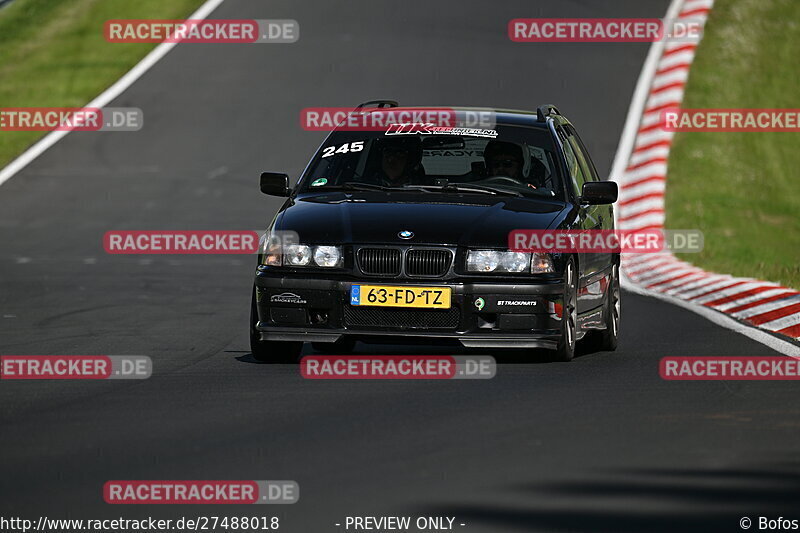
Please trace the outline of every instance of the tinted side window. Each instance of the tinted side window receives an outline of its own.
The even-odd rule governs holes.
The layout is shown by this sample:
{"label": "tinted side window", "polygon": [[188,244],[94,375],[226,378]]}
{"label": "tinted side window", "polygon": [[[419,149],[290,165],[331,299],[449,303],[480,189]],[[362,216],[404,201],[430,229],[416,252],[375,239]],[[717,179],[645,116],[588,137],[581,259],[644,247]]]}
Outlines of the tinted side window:
{"label": "tinted side window", "polygon": [[583,168],[586,175],[592,181],[599,181],[599,177],[595,167],[582,141],[575,130],[571,125],[567,125],[565,128],[572,146],[576,153],[580,163]]}
{"label": "tinted side window", "polygon": [[565,132],[558,126],[557,131],[564,148],[565,156],[575,196],[580,196],[583,184],[586,180],[586,172],[581,164]]}

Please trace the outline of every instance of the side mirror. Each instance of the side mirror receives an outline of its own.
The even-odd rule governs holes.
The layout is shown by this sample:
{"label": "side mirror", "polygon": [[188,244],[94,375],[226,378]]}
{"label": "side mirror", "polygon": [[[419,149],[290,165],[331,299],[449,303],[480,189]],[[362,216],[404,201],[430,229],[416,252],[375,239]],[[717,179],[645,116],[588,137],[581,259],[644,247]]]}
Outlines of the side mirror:
{"label": "side mirror", "polygon": [[587,182],[583,184],[581,197],[579,199],[580,203],[590,205],[596,205],[611,204],[617,201],[618,197],[618,186],[616,182],[608,181],[600,182]]}
{"label": "side mirror", "polygon": [[283,173],[267,172],[263,172],[260,177],[260,189],[262,193],[269,195],[281,197],[287,197],[290,195],[291,191],[289,187],[289,176]]}

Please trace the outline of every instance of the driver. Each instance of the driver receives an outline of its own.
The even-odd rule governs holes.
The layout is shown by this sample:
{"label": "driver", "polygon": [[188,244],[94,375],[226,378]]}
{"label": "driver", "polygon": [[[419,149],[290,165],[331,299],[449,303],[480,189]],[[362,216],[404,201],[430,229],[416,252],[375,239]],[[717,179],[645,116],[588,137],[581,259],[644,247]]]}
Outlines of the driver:
{"label": "driver", "polygon": [[522,147],[514,143],[495,140],[488,142],[484,150],[484,155],[488,176],[505,176],[513,179],[534,189],[543,182],[544,166],[537,158],[531,158],[531,176],[534,182],[525,177],[523,170],[525,163]]}
{"label": "driver", "polygon": [[495,140],[488,142],[484,150],[484,157],[489,176],[506,176],[523,183],[522,169],[524,161],[522,149],[519,145],[513,143]]}

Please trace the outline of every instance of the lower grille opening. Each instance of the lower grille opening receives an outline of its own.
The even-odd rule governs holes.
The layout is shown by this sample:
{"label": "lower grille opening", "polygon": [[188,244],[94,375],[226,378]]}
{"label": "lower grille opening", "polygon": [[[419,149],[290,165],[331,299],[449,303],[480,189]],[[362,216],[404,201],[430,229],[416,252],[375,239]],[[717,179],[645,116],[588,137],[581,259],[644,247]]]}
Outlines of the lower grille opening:
{"label": "lower grille opening", "polygon": [[447,329],[454,330],[458,327],[460,315],[459,308],[455,307],[446,310],[389,308],[345,305],[343,319],[344,327],[370,327],[402,330],[419,329]]}

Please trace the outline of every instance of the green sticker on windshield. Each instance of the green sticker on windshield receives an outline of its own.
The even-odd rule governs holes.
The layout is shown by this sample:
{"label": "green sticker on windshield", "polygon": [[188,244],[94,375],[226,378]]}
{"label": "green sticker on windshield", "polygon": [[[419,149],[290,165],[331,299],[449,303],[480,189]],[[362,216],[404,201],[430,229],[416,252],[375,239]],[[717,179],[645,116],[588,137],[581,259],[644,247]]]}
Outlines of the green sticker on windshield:
{"label": "green sticker on windshield", "polygon": [[327,184],[328,181],[327,178],[321,178],[314,180],[311,184],[312,187],[322,186]]}

